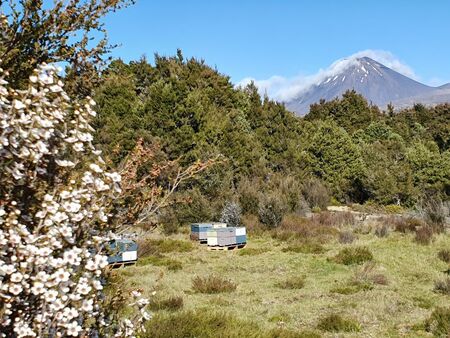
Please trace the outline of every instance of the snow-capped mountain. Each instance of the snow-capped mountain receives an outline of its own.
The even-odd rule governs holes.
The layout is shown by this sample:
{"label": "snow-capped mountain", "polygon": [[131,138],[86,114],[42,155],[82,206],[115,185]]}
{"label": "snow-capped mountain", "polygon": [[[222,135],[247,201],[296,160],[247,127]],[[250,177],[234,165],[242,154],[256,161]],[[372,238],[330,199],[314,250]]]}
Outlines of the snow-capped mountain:
{"label": "snow-capped mountain", "polygon": [[287,108],[302,116],[307,113],[311,104],[318,102],[322,99],[331,100],[342,95],[347,90],[352,89],[361,94],[370,102],[377,105],[383,109],[390,103],[399,108],[403,107],[416,103],[421,103],[429,105],[446,102],[450,102],[450,84],[444,85],[440,87],[431,87],[418,82],[399,73],[368,57],[363,57],[350,60],[343,60],[334,66],[334,72],[319,83],[315,84],[299,94],[296,98],[286,103]]}

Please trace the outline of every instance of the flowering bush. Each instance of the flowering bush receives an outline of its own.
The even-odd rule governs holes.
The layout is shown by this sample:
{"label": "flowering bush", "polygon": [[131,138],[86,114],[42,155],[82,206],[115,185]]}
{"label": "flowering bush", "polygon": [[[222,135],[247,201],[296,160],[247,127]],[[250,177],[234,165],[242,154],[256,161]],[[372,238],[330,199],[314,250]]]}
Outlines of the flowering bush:
{"label": "flowering bush", "polygon": [[149,317],[144,308],[148,302],[135,293],[136,301],[132,304],[138,307],[142,315],[133,322],[129,321],[117,322],[106,315],[102,282],[107,259],[100,251],[112,229],[108,222],[108,206],[120,191],[120,174],[106,171],[100,153],[92,144],[92,129],[89,124],[90,117],[96,115],[93,109],[95,102],[89,98],[73,104],[63,89],[63,83],[56,77],[56,68],[43,64],[29,77],[28,89],[19,91],[9,87],[4,74],[0,68],[0,332],[3,337],[64,336],[129,336],[133,334],[136,322],[140,324]]}

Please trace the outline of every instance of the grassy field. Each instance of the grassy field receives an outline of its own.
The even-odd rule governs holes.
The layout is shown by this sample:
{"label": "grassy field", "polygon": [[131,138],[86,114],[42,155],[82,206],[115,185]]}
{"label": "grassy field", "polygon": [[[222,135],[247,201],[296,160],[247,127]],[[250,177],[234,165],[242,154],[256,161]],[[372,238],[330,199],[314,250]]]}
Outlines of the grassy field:
{"label": "grassy field", "polygon": [[[301,244],[294,246],[290,242],[275,239],[268,233],[250,236],[247,247],[241,250],[225,251],[208,251],[206,246],[195,243],[191,245],[187,234],[179,234],[168,237],[163,241],[154,241],[161,236],[153,234],[150,240],[155,244],[152,252],[136,266],[114,271],[115,279],[124,289],[142,288],[145,295],[154,299],[153,309],[155,317],[148,328],[155,336],[164,337],[190,336],[205,337],[231,337],[244,336],[264,337],[424,337],[433,335],[424,330],[423,324],[435,308],[450,306],[450,295],[434,292],[435,281],[446,279],[445,271],[450,266],[438,258],[438,251],[450,248],[450,236],[446,234],[436,235],[430,245],[422,245],[415,242],[412,234],[390,233],[387,237],[379,238],[371,232],[367,234],[357,234],[352,244],[342,244],[336,239],[330,240],[314,253],[302,253]],[[335,258],[342,249],[367,247],[374,258],[370,261],[346,265]],[[220,292],[220,288],[200,292],[193,288],[193,280],[196,276],[200,282],[202,278],[217,277],[216,283],[229,281],[233,286]],[[341,320],[346,323],[335,324]]]}

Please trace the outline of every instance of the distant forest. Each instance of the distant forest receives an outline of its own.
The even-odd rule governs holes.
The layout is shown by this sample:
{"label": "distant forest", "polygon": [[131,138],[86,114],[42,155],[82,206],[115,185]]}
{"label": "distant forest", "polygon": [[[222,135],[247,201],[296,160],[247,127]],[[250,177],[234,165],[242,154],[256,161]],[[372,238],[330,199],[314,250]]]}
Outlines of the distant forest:
{"label": "distant forest", "polygon": [[[114,60],[102,74],[102,81],[95,94],[98,114],[94,125],[98,144],[104,151],[112,166],[120,166],[134,148],[138,139],[142,139],[144,145],[157,149],[158,161],[176,161],[181,166],[186,166],[198,159],[206,160],[221,155],[219,163],[192,180],[183,184],[171,198],[175,201],[181,199],[190,203],[175,204],[159,216],[161,223],[176,224],[201,219],[216,219],[226,203],[232,201],[238,203],[245,214],[257,214],[262,204],[288,212],[320,207],[329,203],[351,203],[383,205],[395,204],[404,207],[413,207],[426,198],[448,200],[450,195],[450,105],[441,105],[431,108],[418,104],[411,108],[396,112],[390,106],[386,112],[370,104],[360,95],[353,91],[347,91],[341,98],[312,105],[309,114],[301,118],[288,111],[283,104],[259,95],[256,85],[250,84],[244,88],[235,88],[228,77],[196,59],[185,59],[180,51],[173,57],[155,56],[154,66],[144,58],[127,64],[120,60]],[[170,173],[162,170],[159,174],[161,185],[167,184]],[[144,174],[152,163],[145,163],[140,170],[140,176]]]}

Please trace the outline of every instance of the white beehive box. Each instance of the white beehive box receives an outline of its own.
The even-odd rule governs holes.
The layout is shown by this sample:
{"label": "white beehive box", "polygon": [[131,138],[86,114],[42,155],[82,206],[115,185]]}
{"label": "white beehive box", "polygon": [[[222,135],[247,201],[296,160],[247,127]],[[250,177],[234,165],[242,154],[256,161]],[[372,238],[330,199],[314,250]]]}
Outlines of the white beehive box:
{"label": "white beehive box", "polygon": [[246,235],[246,228],[244,227],[236,227],[235,230],[235,235],[238,236],[242,236]]}

